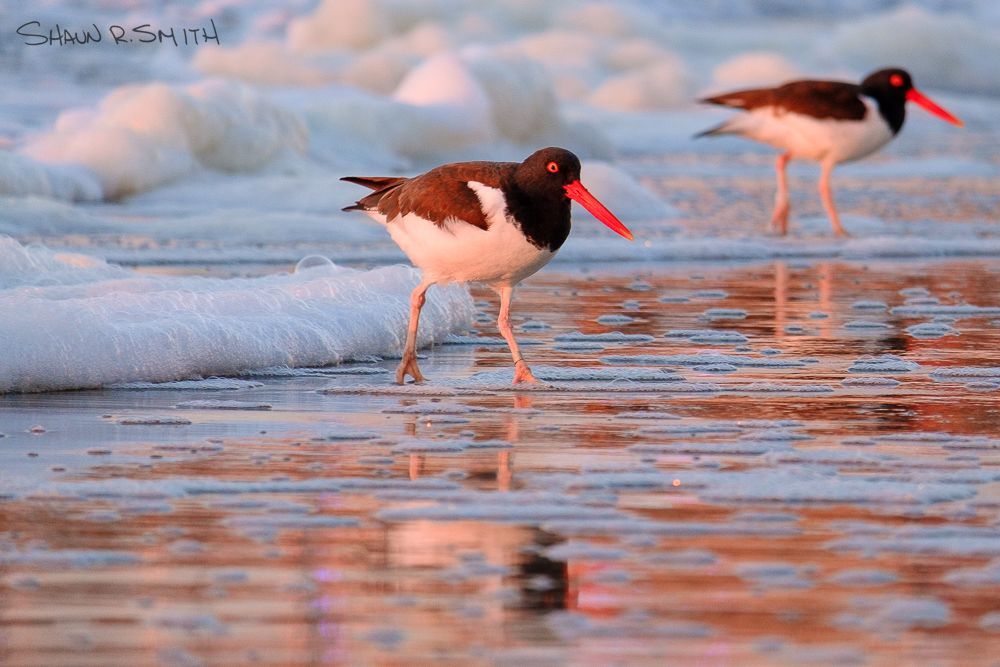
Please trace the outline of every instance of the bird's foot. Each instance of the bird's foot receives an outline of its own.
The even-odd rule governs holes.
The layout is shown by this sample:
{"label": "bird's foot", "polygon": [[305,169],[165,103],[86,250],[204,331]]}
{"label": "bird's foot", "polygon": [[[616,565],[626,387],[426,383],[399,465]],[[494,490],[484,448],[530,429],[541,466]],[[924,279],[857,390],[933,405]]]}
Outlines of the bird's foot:
{"label": "bird's foot", "polygon": [[515,368],[513,384],[520,384],[524,383],[537,385],[540,382],[535,377],[526,363],[523,359],[519,359],[515,364]]}
{"label": "bird's foot", "polygon": [[851,238],[853,236],[842,227],[834,229],[836,237],[843,239]]}
{"label": "bird's foot", "polygon": [[405,380],[408,374],[413,378],[414,383],[418,384],[423,383],[425,379],[420,370],[417,363],[417,359],[415,354],[405,354],[396,372],[396,383],[401,385],[405,384]]}
{"label": "bird's foot", "polygon": [[771,215],[771,229],[776,235],[783,236],[788,233],[788,215],[792,209],[791,204],[788,203],[787,197],[778,197],[774,204],[774,211]]}
{"label": "bird's foot", "polygon": [[789,206],[785,205],[786,206],[778,206],[775,210],[771,219],[771,228],[772,232],[779,236],[787,236],[789,216]]}

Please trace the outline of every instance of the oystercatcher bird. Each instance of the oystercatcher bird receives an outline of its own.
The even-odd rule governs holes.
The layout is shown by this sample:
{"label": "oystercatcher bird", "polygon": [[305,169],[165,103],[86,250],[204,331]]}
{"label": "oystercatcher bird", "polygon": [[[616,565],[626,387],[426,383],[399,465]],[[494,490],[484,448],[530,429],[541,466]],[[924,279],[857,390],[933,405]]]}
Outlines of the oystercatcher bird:
{"label": "oystercatcher bird", "polygon": [[427,289],[437,283],[480,281],[492,287],[500,296],[498,328],[510,348],[515,368],[514,383],[537,381],[520,353],[510,325],[510,306],[514,286],[549,262],[569,235],[571,200],[577,201],[608,227],[631,241],[633,234],[580,183],[581,163],[575,154],[562,148],[549,147],[537,151],[520,163],[494,162],[470,162],[445,164],[416,177],[345,177],[340,179],[375,190],[343,211],[361,210],[387,227],[392,238],[423,273],[422,281],[411,293],[410,318],[402,360],[396,372],[396,382],[402,384],[408,374],[416,383],[425,380],[418,367],[415,348],[420,313]]}
{"label": "oystercatcher bird", "polygon": [[793,81],[775,88],[742,90],[704,98],[701,102],[736,108],[745,112],[701,133],[695,137],[730,134],[740,135],[775,147],[782,151],[776,162],[778,188],[771,225],[781,234],[787,233],[789,206],[786,172],[787,163],[793,159],[814,160],[821,164],[819,188],[824,206],[837,236],[848,236],[842,226],[831,195],[830,176],[835,165],[865,157],[892,140],[904,125],[906,101],[915,102],[931,113],[960,127],[963,122],[915,89],[910,73],[902,69],[890,68],[871,73],[859,84],[836,81],[812,80]]}

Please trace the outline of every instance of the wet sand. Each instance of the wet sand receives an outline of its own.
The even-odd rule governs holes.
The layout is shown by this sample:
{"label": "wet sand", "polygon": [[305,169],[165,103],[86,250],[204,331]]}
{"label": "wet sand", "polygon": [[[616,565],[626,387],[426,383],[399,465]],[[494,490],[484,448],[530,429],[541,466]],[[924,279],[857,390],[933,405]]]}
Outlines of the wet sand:
{"label": "wet sand", "polygon": [[[940,262],[772,262],[750,265],[558,266],[528,281],[517,294],[514,312],[525,355],[550,388],[512,392],[508,352],[494,340],[467,340],[425,351],[423,387],[391,385],[393,360],[248,378],[241,389],[115,390],[0,396],[0,659],[4,665],[213,664],[992,664],[1000,630],[1000,299],[1000,265],[989,259]],[[476,289],[479,336],[495,339],[496,299]]]}

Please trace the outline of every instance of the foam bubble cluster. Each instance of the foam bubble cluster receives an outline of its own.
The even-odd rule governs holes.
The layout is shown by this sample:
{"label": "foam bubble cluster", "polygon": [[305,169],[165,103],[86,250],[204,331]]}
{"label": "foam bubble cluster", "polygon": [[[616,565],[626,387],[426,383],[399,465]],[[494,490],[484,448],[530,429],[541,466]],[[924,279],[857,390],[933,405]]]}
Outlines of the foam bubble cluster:
{"label": "foam bubble cluster", "polygon": [[[371,355],[398,356],[405,336],[409,293],[419,280],[418,271],[401,265],[363,271],[322,264],[299,271],[245,279],[145,276],[85,256],[54,253],[42,248],[26,248],[9,239],[0,239],[0,284],[8,287],[0,292],[0,337],[4,342],[4,354],[0,364],[0,392],[84,388],[124,382],[161,382],[215,375],[232,375],[269,367],[322,366]],[[448,333],[464,330],[474,315],[471,299],[464,287],[450,286],[431,289],[421,320],[420,344],[442,341]]]}
{"label": "foam bubble cluster", "polygon": [[24,148],[25,154],[43,163],[61,165],[83,165],[95,175],[105,198],[116,199],[168,183],[192,172],[199,166],[226,171],[250,171],[260,168],[287,151],[303,151],[307,144],[305,125],[295,114],[271,103],[263,95],[244,85],[217,81],[208,81],[184,87],[156,83],[121,87],[108,94],[96,109],[72,109],[62,113],[51,131],[36,138]]}

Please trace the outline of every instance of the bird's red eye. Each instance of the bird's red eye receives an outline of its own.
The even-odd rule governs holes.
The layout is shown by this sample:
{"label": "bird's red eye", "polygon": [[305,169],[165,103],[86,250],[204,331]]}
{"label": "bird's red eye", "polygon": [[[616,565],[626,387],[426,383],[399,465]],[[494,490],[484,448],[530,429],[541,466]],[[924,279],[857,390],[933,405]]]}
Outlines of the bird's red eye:
{"label": "bird's red eye", "polygon": [[555,161],[551,161],[546,166],[547,170],[551,173],[559,173],[559,165]]}
{"label": "bird's red eye", "polygon": [[902,87],[904,83],[903,77],[899,74],[892,74],[889,80],[891,85],[895,87]]}

